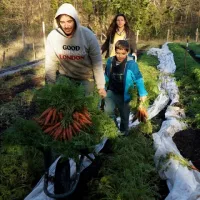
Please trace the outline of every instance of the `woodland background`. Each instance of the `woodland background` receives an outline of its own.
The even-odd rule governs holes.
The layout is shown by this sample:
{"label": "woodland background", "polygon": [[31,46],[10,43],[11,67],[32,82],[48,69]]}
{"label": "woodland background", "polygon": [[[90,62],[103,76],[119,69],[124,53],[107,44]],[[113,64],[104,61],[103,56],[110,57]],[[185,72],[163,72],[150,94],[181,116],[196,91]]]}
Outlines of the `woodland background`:
{"label": "woodland background", "polygon": [[[53,18],[58,7],[63,3],[72,3],[78,11],[81,24],[90,27],[95,33],[101,42],[105,39],[105,35],[109,25],[114,17],[117,13],[123,13],[127,16],[131,29],[135,31],[139,30],[139,38],[145,40],[166,39],[168,34],[170,40],[184,40],[185,42],[188,36],[193,41],[196,37],[196,33],[200,25],[200,0],[128,0],[124,1],[120,0],[42,0],[0,0],[0,58],[0,68],[20,63],[19,58],[23,58],[27,57],[28,49],[32,49],[35,51],[30,53],[32,58],[27,58],[27,61],[38,59],[44,57],[44,39],[53,27]],[[18,58],[16,62],[12,63],[11,60],[13,60],[17,57]]]}

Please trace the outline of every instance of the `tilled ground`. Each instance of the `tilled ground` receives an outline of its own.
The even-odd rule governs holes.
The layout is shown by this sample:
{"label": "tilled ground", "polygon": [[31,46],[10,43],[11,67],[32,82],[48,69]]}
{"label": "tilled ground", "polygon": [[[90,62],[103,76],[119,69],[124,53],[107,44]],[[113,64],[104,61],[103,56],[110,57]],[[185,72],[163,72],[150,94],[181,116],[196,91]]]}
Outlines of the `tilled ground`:
{"label": "tilled ground", "polygon": [[35,78],[30,80],[22,83],[11,88],[10,89],[0,88],[0,95],[1,97],[0,102],[1,104],[7,102],[11,101],[16,95],[28,89],[32,89],[37,87],[41,87],[42,85],[43,80],[44,82],[44,78],[42,77],[37,77]]}
{"label": "tilled ground", "polygon": [[200,171],[200,129],[192,130],[194,129],[188,129],[176,133],[173,138],[173,140],[175,143],[180,152],[183,157],[189,160],[191,160],[195,167],[199,169]]}

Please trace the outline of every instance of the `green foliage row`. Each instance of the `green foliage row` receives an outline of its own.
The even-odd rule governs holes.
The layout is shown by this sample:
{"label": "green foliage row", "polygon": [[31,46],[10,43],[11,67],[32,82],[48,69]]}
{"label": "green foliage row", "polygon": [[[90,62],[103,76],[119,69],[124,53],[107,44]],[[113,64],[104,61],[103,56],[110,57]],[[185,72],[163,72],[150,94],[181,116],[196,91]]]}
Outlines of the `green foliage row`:
{"label": "green foliage row", "polygon": [[25,147],[17,145],[4,145],[0,152],[0,161],[1,159],[0,166],[0,200],[22,200],[27,195],[34,185],[40,178],[42,173],[44,173],[43,157],[41,153],[35,149],[30,147]]}
{"label": "green foliage row", "polygon": [[130,136],[123,138],[118,138],[115,143],[114,148],[114,153],[106,157],[101,171],[101,178],[93,180],[90,184],[91,191],[89,199],[97,199],[123,200],[138,199],[146,200],[155,199],[158,195],[158,182],[159,178],[155,169],[153,159],[154,151],[152,147],[152,143],[151,139],[147,138],[138,130],[132,130]]}
{"label": "green foliage row", "polygon": [[188,49],[193,51],[196,55],[200,55],[200,44],[195,42],[191,42],[193,43],[189,43],[188,48]]}
{"label": "green foliage row", "polygon": [[200,97],[199,93],[200,89],[200,64],[195,61],[185,50],[180,44],[176,43],[171,43],[173,44],[169,44],[169,49],[173,52],[174,56],[175,63],[177,68],[175,74],[179,88],[181,100],[185,108],[187,119],[188,117],[189,124],[191,127],[195,127],[200,128]]}

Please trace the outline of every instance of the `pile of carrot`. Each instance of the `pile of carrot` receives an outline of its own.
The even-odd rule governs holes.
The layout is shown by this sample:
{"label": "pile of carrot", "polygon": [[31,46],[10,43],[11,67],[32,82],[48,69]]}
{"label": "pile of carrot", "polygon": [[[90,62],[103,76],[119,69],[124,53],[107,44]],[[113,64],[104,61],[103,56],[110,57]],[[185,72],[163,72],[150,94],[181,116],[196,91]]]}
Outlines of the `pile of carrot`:
{"label": "pile of carrot", "polygon": [[50,107],[43,112],[39,118],[35,118],[34,120],[39,124],[44,132],[45,133],[50,135],[56,140],[71,140],[73,136],[77,135],[81,130],[87,126],[89,126],[92,124],[90,115],[86,108],[84,108],[81,112],[75,111],[72,115],[72,119],[73,119],[71,123],[63,126],[62,119],[63,121],[63,113],[56,110],[56,108],[52,108]]}
{"label": "pile of carrot", "polygon": [[137,111],[136,116],[138,120],[138,121],[142,122],[146,122],[147,121],[148,115],[146,108],[142,106],[139,106],[138,110]]}

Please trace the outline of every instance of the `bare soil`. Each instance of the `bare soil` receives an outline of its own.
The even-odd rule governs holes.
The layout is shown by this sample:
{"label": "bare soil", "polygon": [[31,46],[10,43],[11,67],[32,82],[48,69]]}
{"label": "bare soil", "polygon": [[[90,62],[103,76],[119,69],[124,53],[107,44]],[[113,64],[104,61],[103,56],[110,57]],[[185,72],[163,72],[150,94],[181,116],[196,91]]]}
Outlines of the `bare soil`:
{"label": "bare soil", "polygon": [[191,161],[196,168],[200,170],[200,129],[192,130],[194,129],[188,129],[176,133],[173,137],[173,141],[174,141],[182,156],[187,159]]}
{"label": "bare soil", "polygon": [[9,89],[0,88],[0,94],[1,96],[0,103],[5,103],[11,101],[12,101],[13,98],[18,94],[22,92],[23,92],[28,89],[32,89],[37,87],[41,87],[42,85],[42,83],[44,79],[43,77],[39,77],[32,79],[21,84],[15,86]]}

